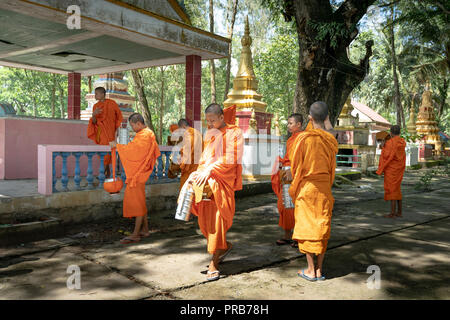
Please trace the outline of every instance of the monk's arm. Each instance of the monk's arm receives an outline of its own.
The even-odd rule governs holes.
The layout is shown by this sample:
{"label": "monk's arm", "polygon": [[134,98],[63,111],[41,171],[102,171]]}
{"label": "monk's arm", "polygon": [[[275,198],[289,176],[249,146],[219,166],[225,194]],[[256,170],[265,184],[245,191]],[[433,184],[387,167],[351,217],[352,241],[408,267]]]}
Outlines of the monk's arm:
{"label": "monk's arm", "polygon": [[142,140],[138,138],[132,139],[132,141],[125,145],[123,144],[117,144],[117,149],[119,153],[121,159],[131,161],[140,161],[145,159],[148,150],[151,146],[146,140]]}
{"label": "monk's arm", "polygon": [[329,132],[331,134],[335,137],[336,137],[337,133],[336,129],[335,131],[332,125],[330,119],[329,121],[329,117],[328,115],[324,122],[325,127],[325,131]]}
{"label": "monk's arm", "polygon": [[[382,172],[383,173],[388,164],[392,161],[395,155],[395,151],[394,153],[392,149],[391,151],[391,145],[389,144],[384,147],[381,154],[380,159],[379,167],[376,173],[380,176]],[[384,151],[384,155],[383,153]]]}

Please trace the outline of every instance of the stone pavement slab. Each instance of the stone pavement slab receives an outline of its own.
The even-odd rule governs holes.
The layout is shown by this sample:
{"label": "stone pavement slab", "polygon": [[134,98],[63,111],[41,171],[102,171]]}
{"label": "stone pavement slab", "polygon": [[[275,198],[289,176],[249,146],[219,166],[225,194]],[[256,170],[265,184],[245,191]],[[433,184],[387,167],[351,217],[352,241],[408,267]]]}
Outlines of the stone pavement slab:
{"label": "stone pavement slab", "polygon": [[[32,299],[68,300],[103,299],[140,299],[154,295],[157,291],[141,285],[96,263],[91,262],[75,254],[71,248],[66,247],[56,250],[28,255],[0,262],[0,299],[21,299],[25,300]],[[73,273],[67,274],[67,268],[71,265],[78,265],[81,273],[81,290],[67,289],[67,280]]]}
{"label": "stone pavement slab", "polygon": [[[280,265],[251,272],[225,277],[217,281],[196,286],[172,292],[172,296],[178,299],[259,299],[263,300],[278,299],[411,299],[450,299],[450,281],[448,275],[448,266],[450,262],[450,247],[429,242],[412,239],[400,236],[385,235],[351,244],[338,248],[329,250],[326,255],[324,267],[325,273],[328,279],[322,282],[309,282],[296,276],[298,270],[306,267],[306,258],[297,259]],[[367,281],[371,273],[367,273],[367,268],[371,265],[377,265],[381,272],[381,289],[370,289],[367,285]],[[423,227],[431,229],[435,227],[432,226]]]}

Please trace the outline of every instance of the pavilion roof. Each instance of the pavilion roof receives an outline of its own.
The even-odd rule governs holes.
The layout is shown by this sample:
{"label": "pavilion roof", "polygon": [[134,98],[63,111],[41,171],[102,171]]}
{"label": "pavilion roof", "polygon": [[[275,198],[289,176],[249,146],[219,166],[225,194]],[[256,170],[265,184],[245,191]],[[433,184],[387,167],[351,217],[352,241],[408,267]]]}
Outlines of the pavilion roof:
{"label": "pavilion roof", "polygon": [[[72,72],[78,72],[85,76],[155,66],[184,63],[187,55],[199,55],[203,60],[227,57],[230,39],[193,27],[186,13],[176,0],[76,0],[9,0],[0,2],[0,65],[65,74]],[[67,8],[74,3],[81,9],[81,29],[69,29],[66,23],[71,13],[67,13]]]}

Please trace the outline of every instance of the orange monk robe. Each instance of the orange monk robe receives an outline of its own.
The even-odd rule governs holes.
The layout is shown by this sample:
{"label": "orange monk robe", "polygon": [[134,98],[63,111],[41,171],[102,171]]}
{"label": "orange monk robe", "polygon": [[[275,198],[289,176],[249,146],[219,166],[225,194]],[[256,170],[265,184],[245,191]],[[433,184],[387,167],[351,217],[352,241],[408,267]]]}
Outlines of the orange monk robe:
{"label": "orange monk robe", "polygon": [[331,192],[331,188],[334,180],[336,164],[336,155],[338,151],[338,144],[333,135],[325,131],[318,129],[309,129],[298,135],[295,142],[291,160],[291,167],[293,178],[289,192],[295,204],[295,225],[292,239],[297,240],[299,245],[300,252],[307,253],[321,254],[326,251],[328,240],[330,236],[332,211],[334,203],[334,199]]}
{"label": "orange monk robe", "polygon": [[[92,140],[97,144],[102,145],[109,145],[110,141],[116,141],[116,131],[121,125],[123,118],[122,114],[116,102],[110,99],[105,99],[104,101],[100,101],[96,103],[93,107],[93,111],[99,108],[104,110],[96,116],[97,121],[95,125],[92,121],[92,117],[89,121],[87,132],[88,138]],[[106,155],[104,159],[104,164],[105,166],[111,163],[111,155]]]}
{"label": "orange monk robe", "polygon": [[170,132],[172,133],[179,128],[177,124],[171,124],[169,128]]}
{"label": "orange monk robe", "polygon": [[242,189],[242,166],[243,140],[242,131],[236,125],[227,125],[220,130],[214,129],[209,129],[205,137],[204,148],[197,171],[202,171],[204,168],[215,165],[207,182],[210,187],[212,192],[211,201],[205,200],[192,204],[191,212],[198,216],[198,220],[199,226],[208,243],[207,249],[209,253],[213,254],[218,250],[227,249],[226,233],[232,225],[233,219],[235,212],[235,201],[234,192]]}
{"label": "orange monk robe", "polygon": [[184,184],[189,177],[191,173],[197,170],[199,161],[202,153],[202,137],[201,133],[197,130],[191,127],[190,127],[184,132],[183,137],[182,147],[180,153],[181,158],[180,165],[181,174],[180,181],[180,191]]}
{"label": "orange monk robe", "polygon": [[235,125],[236,115],[236,105],[234,105],[223,109],[224,116],[224,120],[226,124],[231,125]]}
{"label": "orange monk robe", "polygon": [[156,140],[154,133],[149,128],[144,128],[138,132],[132,141],[126,145],[117,144],[117,149],[127,177],[123,203],[123,216],[129,218],[133,217],[144,216],[147,212],[145,192],[145,184],[154,168],[157,158],[161,155]]}
{"label": "orange monk robe", "polygon": [[[282,172],[279,170],[271,176],[272,188],[278,199],[277,203],[278,211],[280,215],[279,222],[279,226],[287,231],[293,229],[295,224],[294,213],[294,208],[286,209],[283,204],[282,189],[281,181],[282,177]],[[278,168],[278,163],[281,163],[283,167],[292,165],[290,159],[292,157],[293,145],[296,139],[300,132],[296,132],[287,140],[286,145],[286,152],[284,158],[279,158],[276,162],[276,171]]]}
{"label": "orange monk robe", "polygon": [[384,200],[402,200],[401,185],[406,165],[406,154],[405,150],[406,144],[405,140],[399,136],[395,136],[386,141],[381,153],[378,169],[376,173],[380,176],[384,171],[384,188],[385,192],[384,196]]}

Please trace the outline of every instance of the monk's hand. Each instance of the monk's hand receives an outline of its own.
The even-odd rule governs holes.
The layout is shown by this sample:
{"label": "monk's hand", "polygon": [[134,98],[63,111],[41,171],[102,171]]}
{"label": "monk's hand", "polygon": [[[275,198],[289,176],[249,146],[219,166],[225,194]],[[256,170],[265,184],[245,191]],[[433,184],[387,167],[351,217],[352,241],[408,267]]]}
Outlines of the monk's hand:
{"label": "monk's hand", "polygon": [[115,148],[117,144],[116,141],[112,141],[110,142],[109,143],[109,144],[111,148]]}
{"label": "monk's hand", "polygon": [[210,169],[205,169],[205,170],[198,172],[194,178],[195,183],[200,186],[204,184],[208,179],[209,178],[211,173]]}
{"label": "monk's hand", "polygon": [[293,178],[292,179],[292,174],[290,169],[286,170],[285,169],[285,174],[284,178],[285,182],[292,182]]}
{"label": "monk's hand", "polygon": [[102,113],[103,109],[102,108],[98,108],[94,110],[92,114],[94,117],[101,113]]}

